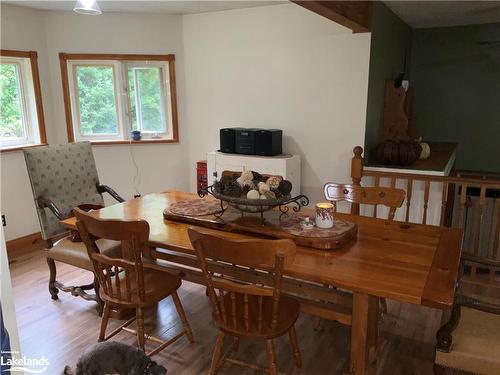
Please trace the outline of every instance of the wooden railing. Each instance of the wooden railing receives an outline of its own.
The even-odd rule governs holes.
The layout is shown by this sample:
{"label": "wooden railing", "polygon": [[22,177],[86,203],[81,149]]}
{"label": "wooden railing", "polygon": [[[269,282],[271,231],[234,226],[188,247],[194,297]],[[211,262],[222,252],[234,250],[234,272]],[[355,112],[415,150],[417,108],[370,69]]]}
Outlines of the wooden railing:
{"label": "wooden railing", "polygon": [[[396,213],[396,220],[412,223],[429,224],[464,228],[464,251],[473,255],[495,259],[500,255],[499,247],[500,229],[500,177],[496,175],[489,175],[485,173],[462,172],[454,171],[451,176],[441,176],[373,171],[364,170],[363,165],[362,148],[358,146],[353,149],[354,154],[351,165],[351,176],[353,184],[367,186],[385,186],[396,187],[406,190],[406,199],[402,206]],[[382,215],[378,206],[374,206],[372,211],[358,207],[352,207],[352,212],[378,217]],[[436,218],[428,217],[431,210],[440,215]]]}

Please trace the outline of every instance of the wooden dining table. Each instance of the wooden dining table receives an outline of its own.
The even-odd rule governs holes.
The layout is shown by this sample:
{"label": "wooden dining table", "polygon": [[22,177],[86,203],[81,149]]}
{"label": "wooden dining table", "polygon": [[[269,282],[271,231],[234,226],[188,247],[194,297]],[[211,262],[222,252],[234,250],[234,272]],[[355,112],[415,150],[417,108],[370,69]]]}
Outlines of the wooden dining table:
{"label": "wooden dining table", "polygon": [[[299,299],[303,312],[342,323],[351,326],[351,343],[348,373],[357,375],[374,373],[376,368],[378,337],[379,306],[380,298],[389,298],[400,302],[427,306],[447,311],[452,307],[458,274],[463,233],[461,229],[398,222],[346,214],[337,213],[336,218],[357,224],[358,230],[356,239],[335,250],[322,250],[299,246],[293,262],[286,266],[283,291]],[[152,247],[151,256],[155,261],[150,263],[152,267],[178,273],[183,279],[204,284],[193,248],[188,237],[187,229],[193,224],[163,219],[163,211],[172,204],[183,200],[200,199],[196,194],[177,191],[166,191],[161,193],[155,193],[93,211],[92,214],[102,219],[146,220],[150,227],[149,243]],[[269,282],[264,273],[235,265],[213,263],[209,266],[215,271],[244,282]],[[244,238],[255,236],[239,232],[225,233],[226,237]],[[62,221],[67,227],[76,229],[75,218]]]}

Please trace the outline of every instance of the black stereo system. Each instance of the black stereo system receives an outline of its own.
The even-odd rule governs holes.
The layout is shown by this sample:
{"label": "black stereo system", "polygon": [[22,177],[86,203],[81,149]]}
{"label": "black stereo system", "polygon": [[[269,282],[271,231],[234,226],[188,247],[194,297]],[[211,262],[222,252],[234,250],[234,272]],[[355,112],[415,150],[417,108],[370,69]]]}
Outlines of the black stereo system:
{"label": "black stereo system", "polygon": [[220,151],[226,153],[234,153],[250,155],[255,155],[272,156],[282,154],[282,130],[276,129],[242,128],[224,128],[220,130]]}

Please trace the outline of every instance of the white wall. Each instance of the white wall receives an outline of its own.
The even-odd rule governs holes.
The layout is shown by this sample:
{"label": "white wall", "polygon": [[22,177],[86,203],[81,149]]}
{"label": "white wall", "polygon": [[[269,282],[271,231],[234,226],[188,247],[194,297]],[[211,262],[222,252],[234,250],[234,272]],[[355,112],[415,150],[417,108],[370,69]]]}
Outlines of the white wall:
{"label": "white wall", "polygon": [[[53,118],[51,102],[50,77],[48,63],[45,33],[45,23],[42,12],[26,8],[6,6],[1,4],[1,49],[33,50],[38,52],[38,62],[42,92],[42,98],[49,142],[55,139],[56,129],[53,125]],[[23,156],[21,151],[0,153],[1,179],[1,212],[6,215],[7,223],[5,230],[5,239],[9,240],[40,231],[28,176]]]}
{"label": "white wall", "polygon": [[[189,125],[189,165],[205,157],[205,152],[219,148],[218,128],[235,126],[281,128],[285,133],[284,152],[302,154],[302,190],[315,201],[322,198],[321,190],[324,183],[330,180],[349,182],[350,160],[354,145],[363,145],[366,113],[370,34],[352,34],[350,30],[293,4],[271,6],[183,16],[183,27],[186,85],[186,120]],[[190,188],[194,189],[195,179],[190,175]]]}
{"label": "white wall", "polygon": [[[180,144],[94,146],[94,153],[101,182],[111,186],[127,199],[134,195],[133,181],[135,172],[130,153],[132,149],[140,171],[139,191],[143,194],[170,188],[188,189],[188,182],[186,140],[187,130],[183,117],[184,93],[184,71],[181,16],[167,15],[105,13],[98,17],[81,16],[71,12],[37,11],[21,7],[2,5],[1,47],[5,49],[35,50],[39,52],[39,64],[41,69],[43,101],[49,144],[66,143],[67,138],[58,54],[62,52],[71,53],[132,53],[161,54],[172,53],[176,55],[176,76],[178,103]],[[2,173],[1,210],[7,217],[8,224],[4,231],[7,240],[40,231],[22,153],[18,151],[1,155]]]}

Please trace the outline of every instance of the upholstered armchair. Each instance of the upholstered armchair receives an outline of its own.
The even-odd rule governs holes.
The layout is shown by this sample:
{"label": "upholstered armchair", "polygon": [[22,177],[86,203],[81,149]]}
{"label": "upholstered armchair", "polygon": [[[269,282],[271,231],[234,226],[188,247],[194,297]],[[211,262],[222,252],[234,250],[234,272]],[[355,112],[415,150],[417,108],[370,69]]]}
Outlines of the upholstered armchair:
{"label": "upholstered armchair", "polygon": [[[53,146],[23,149],[31,184],[42,235],[47,244],[46,257],[50,272],[49,283],[49,291],[53,300],[57,300],[59,291],[68,292],[73,295],[97,302],[97,309],[101,314],[103,305],[98,293],[99,285],[95,276],[92,284],[77,286],[66,286],[57,280],[56,265],[55,261],[65,263],[87,271],[93,272],[93,268],[89,259],[85,245],[81,242],[73,242],[67,235],[68,229],[61,225],[59,221],[68,217],[72,216],[72,210],[79,205],[85,204],[104,205],[102,193],[107,192],[120,202],[124,201],[116,192],[107,186],[100,184],[90,142],[80,142]],[[100,240],[100,250],[109,256],[120,253],[120,243],[112,241]],[[85,291],[95,289],[95,294],[89,294]]]}

